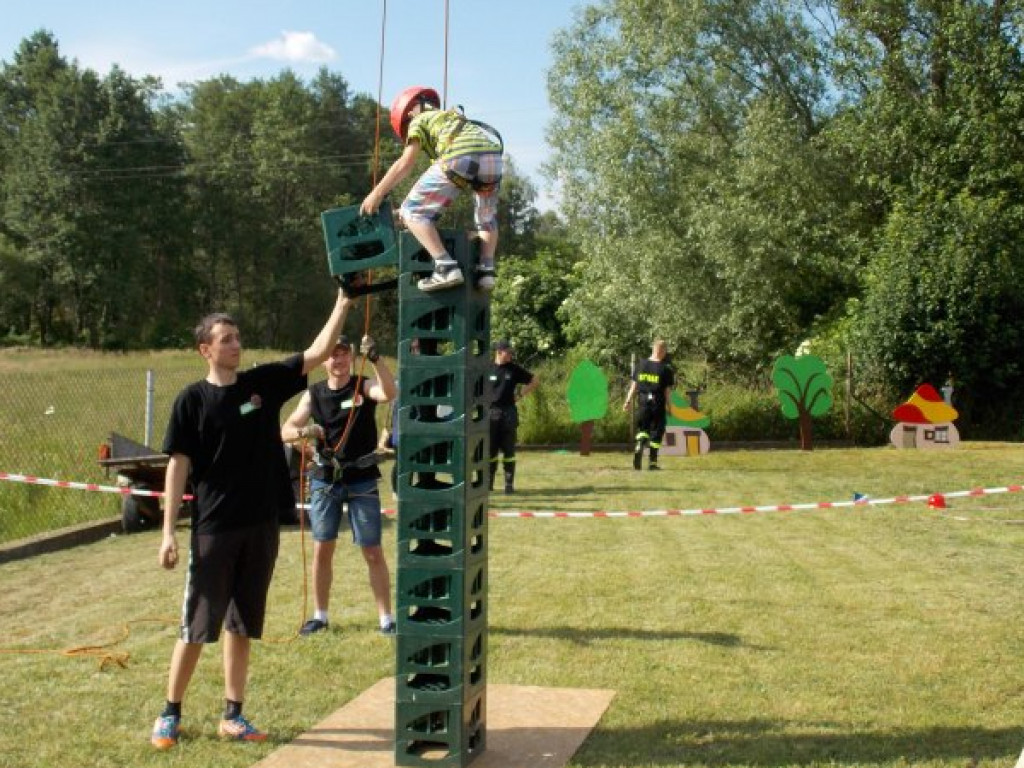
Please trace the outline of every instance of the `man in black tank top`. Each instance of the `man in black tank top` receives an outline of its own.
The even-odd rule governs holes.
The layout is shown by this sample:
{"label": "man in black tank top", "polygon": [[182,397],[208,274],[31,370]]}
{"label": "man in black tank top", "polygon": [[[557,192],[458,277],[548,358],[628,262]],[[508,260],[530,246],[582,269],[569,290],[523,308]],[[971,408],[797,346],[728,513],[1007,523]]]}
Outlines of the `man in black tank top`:
{"label": "man in black tank top", "polygon": [[381,547],[381,507],[378,489],[379,471],[373,457],[378,441],[375,413],[377,403],[389,402],[397,395],[393,374],[378,354],[371,338],[365,336],[360,350],[373,369],[373,379],[352,376],[353,347],[346,336],[340,336],[326,364],[327,379],[312,385],[303,394],[295,410],[281,428],[282,439],[291,442],[308,438],[314,449],[314,464],[309,473],[311,478],[309,515],[314,544],[312,569],[315,612],[299,632],[306,636],[329,628],[328,611],[333,573],[333,558],[342,519],[343,505],[347,503],[353,540],[360,547],[368,568],[370,584],[378,612],[381,633],[392,634],[396,629],[391,607],[389,570]]}

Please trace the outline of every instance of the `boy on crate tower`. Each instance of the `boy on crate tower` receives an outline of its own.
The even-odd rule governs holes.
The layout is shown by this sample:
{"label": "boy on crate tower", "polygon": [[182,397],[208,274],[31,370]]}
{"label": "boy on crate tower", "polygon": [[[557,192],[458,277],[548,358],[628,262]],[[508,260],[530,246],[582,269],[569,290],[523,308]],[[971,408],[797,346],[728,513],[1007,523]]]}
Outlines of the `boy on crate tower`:
{"label": "boy on crate tower", "polygon": [[406,226],[433,259],[434,267],[432,274],[418,281],[419,289],[429,292],[457,286],[464,282],[464,276],[456,260],[447,252],[436,226],[436,221],[464,189],[474,195],[474,219],[482,244],[480,262],[477,268],[476,286],[484,290],[492,290],[495,282],[494,258],[498,240],[497,215],[498,192],[502,176],[502,144],[500,135],[487,125],[468,119],[457,109],[441,110],[439,95],[432,87],[412,86],[400,92],[391,105],[390,120],[395,132],[405,145],[404,151],[361,204],[360,211],[364,216],[376,213],[386,195],[413,170],[420,150],[433,162],[415,184],[402,204],[399,213]]}

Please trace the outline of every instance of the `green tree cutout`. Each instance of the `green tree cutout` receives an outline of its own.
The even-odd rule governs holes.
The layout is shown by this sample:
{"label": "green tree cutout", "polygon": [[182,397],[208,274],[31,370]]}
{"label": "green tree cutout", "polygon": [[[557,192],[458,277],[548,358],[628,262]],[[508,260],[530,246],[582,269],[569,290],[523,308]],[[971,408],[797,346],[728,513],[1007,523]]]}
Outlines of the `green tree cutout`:
{"label": "green tree cutout", "polygon": [[799,419],[801,450],[812,450],[812,418],[820,416],[828,412],[834,402],[831,393],[833,379],[828,373],[824,362],[818,357],[811,355],[796,357],[787,355],[778,359],[773,369],[772,380],[776,387],[783,414],[790,419]]}
{"label": "green tree cutout", "polygon": [[573,422],[581,424],[582,433],[580,455],[589,455],[594,422],[604,417],[607,412],[609,399],[607,377],[592,361],[585,359],[578,364],[571,374],[567,389],[567,397]]}

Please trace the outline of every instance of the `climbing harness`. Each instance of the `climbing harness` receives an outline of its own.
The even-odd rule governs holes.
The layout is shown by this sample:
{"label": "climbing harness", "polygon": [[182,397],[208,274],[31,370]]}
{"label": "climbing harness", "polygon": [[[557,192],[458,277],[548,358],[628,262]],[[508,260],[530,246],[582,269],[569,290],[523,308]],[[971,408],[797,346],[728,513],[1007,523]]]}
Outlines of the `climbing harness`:
{"label": "climbing harness", "polygon": [[367,469],[378,465],[390,458],[390,454],[375,449],[371,452],[350,461],[340,462],[334,454],[324,455],[319,452],[315,452],[313,461],[320,470],[321,477],[316,478],[332,484],[341,479],[345,469]]}
{"label": "climbing harness", "polygon": [[[479,165],[476,161],[470,161],[468,169],[468,174],[464,176],[456,171],[455,167],[456,161],[461,158],[449,158],[441,161],[441,168],[448,179],[464,190],[486,195],[495,191],[499,185],[498,181],[484,182],[477,177]],[[497,154],[504,154],[504,146],[502,136],[496,129],[484,122],[469,118],[464,113],[463,106],[459,105],[447,111],[457,117],[458,122],[454,130],[449,134],[444,150],[439,153],[442,157],[468,123],[475,125],[496,140],[499,148]]]}

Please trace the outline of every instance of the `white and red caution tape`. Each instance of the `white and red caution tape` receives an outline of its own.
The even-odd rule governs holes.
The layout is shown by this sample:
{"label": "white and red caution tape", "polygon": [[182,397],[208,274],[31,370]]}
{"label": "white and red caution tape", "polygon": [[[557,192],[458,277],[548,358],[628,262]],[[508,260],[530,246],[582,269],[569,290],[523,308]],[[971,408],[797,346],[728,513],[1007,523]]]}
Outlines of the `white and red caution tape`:
{"label": "white and red caution tape", "polygon": [[[106,493],[114,493],[124,496],[130,496],[163,497],[163,491],[154,491],[141,488],[126,486],[114,486],[83,482],[66,481],[13,473],[0,472],[0,481],[6,481],[32,485],[36,485]],[[193,496],[185,495],[183,500],[191,500]]]}
{"label": "white and red caution tape", "polygon": [[733,507],[620,511],[599,511],[581,512],[516,510],[512,511],[489,511],[489,517],[544,518],[623,518],[666,517],[799,511],[874,506],[893,504],[923,502],[934,508],[945,508],[947,499],[956,498],[975,497],[1023,491],[1024,485],[1009,485],[1004,487],[981,488],[937,494],[903,495],[887,498],[862,498],[857,500],[843,501]]}
{"label": "white and red caution tape", "polygon": [[[667,517],[800,511],[847,508],[909,503],[925,503],[934,508],[944,508],[948,499],[986,496],[1024,491],[1024,484],[1014,484],[1000,487],[980,488],[942,493],[897,496],[886,498],[874,498],[864,497],[847,501],[709,508],[671,509],[624,511],[539,511],[523,510],[489,511],[488,516],[494,518],[622,518]],[[88,491],[155,497],[163,497],[163,492],[123,486],[114,486],[41,478],[29,475],[0,472],[0,481],[4,481]],[[384,514],[396,514],[396,509],[383,509]]]}

